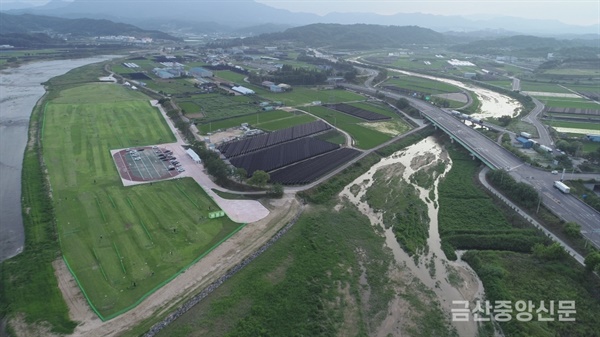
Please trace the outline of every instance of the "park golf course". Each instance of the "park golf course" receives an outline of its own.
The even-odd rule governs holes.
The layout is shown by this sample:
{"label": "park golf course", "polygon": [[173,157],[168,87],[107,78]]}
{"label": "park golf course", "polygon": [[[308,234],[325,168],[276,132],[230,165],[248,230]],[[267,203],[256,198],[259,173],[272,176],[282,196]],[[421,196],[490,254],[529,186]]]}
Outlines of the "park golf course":
{"label": "park golf course", "polygon": [[63,256],[89,303],[102,320],[110,319],[132,308],[153,292],[201,257],[238,229],[240,225],[227,218],[207,219],[209,209],[216,210],[217,206],[193,179],[185,178],[128,187],[123,186],[109,151],[115,149],[174,142],[174,138],[160,112],[150,105],[148,97],[138,92],[116,84],[88,83],[63,90],[46,104],[42,132],[43,157],[48,170],[59,238]]}

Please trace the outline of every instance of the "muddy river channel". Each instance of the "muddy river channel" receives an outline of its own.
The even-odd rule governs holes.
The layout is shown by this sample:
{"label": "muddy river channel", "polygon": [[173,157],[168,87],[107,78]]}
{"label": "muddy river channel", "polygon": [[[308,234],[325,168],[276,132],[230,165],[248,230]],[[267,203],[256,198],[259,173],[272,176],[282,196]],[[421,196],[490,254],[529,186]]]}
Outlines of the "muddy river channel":
{"label": "muddy river channel", "polygon": [[[385,236],[387,246],[392,250],[395,260],[396,272],[390,274],[400,278],[411,280],[418,279],[420,284],[433,292],[435,299],[450,321],[452,308],[458,308],[451,301],[467,300],[472,302],[483,297],[483,286],[474,271],[464,262],[459,259],[455,261],[448,261],[441,249],[438,227],[438,186],[440,179],[452,168],[452,163],[445,150],[432,136],[420,142],[383,159],[367,172],[345,187],[340,196],[347,199],[369,218],[372,225]],[[367,194],[377,179],[382,179],[382,176],[388,178],[393,176],[413,186],[422,202],[426,205],[429,224],[426,248],[413,256],[406,253],[398,242],[392,229],[384,225],[384,215],[387,210],[374,210],[367,201]],[[378,336],[401,335],[406,318],[410,317],[410,306],[397,295],[390,306],[388,315],[377,333]],[[421,170],[431,169],[435,165],[442,168],[438,173],[431,173],[435,178],[428,189],[411,182],[411,176]],[[477,326],[475,322],[451,322],[459,336],[477,336]]]}

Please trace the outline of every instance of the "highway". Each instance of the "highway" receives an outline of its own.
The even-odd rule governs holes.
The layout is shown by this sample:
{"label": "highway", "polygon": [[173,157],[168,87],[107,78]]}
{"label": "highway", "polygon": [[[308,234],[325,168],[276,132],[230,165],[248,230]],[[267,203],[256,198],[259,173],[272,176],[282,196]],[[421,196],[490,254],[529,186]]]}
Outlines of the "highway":
{"label": "highway", "polygon": [[[384,91],[377,91],[393,99],[403,97],[408,99],[412,105],[419,109],[426,118],[449,135],[454,140],[459,142],[492,168],[505,169],[518,181],[527,183],[533,186],[541,193],[543,204],[555,214],[566,221],[573,221],[582,226],[582,234],[596,246],[600,248],[600,213],[571,195],[565,195],[553,187],[553,181],[560,179],[560,175],[554,175],[548,172],[527,165],[508,151],[453,116],[444,111],[421,100]],[[600,182],[600,174],[568,174],[565,179],[595,179]],[[370,94],[375,95],[376,89],[354,85],[346,84],[343,85],[353,90],[360,91]]]}
{"label": "highway", "polygon": [[[413,102],[422,112],[424,116],[442,129],[452,137],[464,143],[469,150],[473,151],[495,168],[507,170],[518,181],[530,184],[541,193],[543,204],[559,217],[567,221],[574,221],[582,226],[582,234],[598,247],[600,247],[600,213],[571,195],[565,195],[553,187],[553,182],[559,179],[559,176],[530,166],[526,164],[509,152],[475,130],[465,125],[461,121],[437,108],[423,102]],[[572,177],[578,179],[595,179],[600,181],[600,174],[573,174]]]}

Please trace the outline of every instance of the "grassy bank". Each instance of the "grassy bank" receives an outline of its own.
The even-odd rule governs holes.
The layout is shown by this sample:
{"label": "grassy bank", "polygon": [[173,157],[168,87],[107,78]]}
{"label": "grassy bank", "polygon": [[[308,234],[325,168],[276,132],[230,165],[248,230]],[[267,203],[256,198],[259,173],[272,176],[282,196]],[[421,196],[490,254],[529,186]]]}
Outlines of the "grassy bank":
{"label": "grassy bank", "polygon": [[[375,232],[367,219],[351,206],[337,212],[318,206],[305,213],[291,230],[267,251],[217,290],[205,301],[196,306],[160,333],[159,336],[287,336],[293,331],[296,336],[334,335],[346,331],[356,335],[367,335],[372,322],[376,322],[385,316],[391,295],[389,280],[383,277],[392,260],[390,252],[380,249],[384,239]],[[364,297],[366,290],[370,294]]]}
{"label": "grassy bank", "polygon": [[26,239],[23,253],[0,264],[0,315],[13,318],[17,315],[21,316],[30,324],[48,324],[52,332],[68,334],[72,332],[77,324],[69,319],[67,306],[58,287],[52,264],[60,255],[60,250],[57,240],[54,213],[51,200],[49,196],[49,187],[45,178],[41,164],[39,145],[36,141],[41,123],[42,113],[42,107],[38,106],[34,109],[30,122],[29,135],[30,141],[25,151],[22,175],[22,196],[23,218]]}
{"label": "grassy bank", "polygon": [[600,306],[599,284],[598,279],[587,273],[558,246],[542,236],[521,218],[499,201],[490,198],[474,180],[479,164],[471,159],[462,149],[450,147],[449,152],[453,162],[452,168],[440,185],[440,201],[439,222],[442,245],[447,256],[453,257],[455,248],[469,250],[463,257],[474,269],[483,282],[487,301],[508,300],[514,303],[519,300],[532,300],[537,309],[541,300],[547,301],[575,300],[577,308],[577,322],[559,322],[555,311],[554,322],[540,322],[534,312],[534,319],[530,322],[520,322],[514,318],[510,321],[499,324],[506,336],[595,336],[598,330],[598,323],[594,316]]}

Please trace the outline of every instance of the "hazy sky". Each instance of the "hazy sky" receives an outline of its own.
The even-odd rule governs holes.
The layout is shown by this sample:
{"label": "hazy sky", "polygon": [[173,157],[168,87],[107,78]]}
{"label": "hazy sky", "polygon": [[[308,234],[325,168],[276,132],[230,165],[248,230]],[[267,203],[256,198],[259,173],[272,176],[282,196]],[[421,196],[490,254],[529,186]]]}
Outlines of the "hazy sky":
{"label": "hazy sky", "polygon": [[[255,0],[258,2],[279,8],[287,9],[293,11],[314,13],[322,15],[332,12],[374,12],[379,14],[412,13],[416,12],[443,15],[460,15],[464,16],[477,15],[510,16],[537,19],[555,19],[566,23],[580,25],[590,25],[600,23],[600,0],[548,0],[542,1],[528,0],[443,0],[311,0]],[[43,4],[49,0],[0,0],[0,4],[11,2],[25,2]],[[177,3],[177,0],[171,1],[163,0],[167,3]],[[220,0],[234,3],[237,0]],[[220,1],[218,0],[197,0],[201,1]],[[146,0],[150,1],[162,1],[160,0]]]}
{"label": "hazy sky", "polygon": [[317,13],[322,15],[331,12],[374,12],[379,14],[412,13],[417,12],[444,15],[461,15],[465,16],[479,14],[510,16],[540,19],[555,19],[569,24],[588,25],[600,23],[600,0],[548,0],[544,1],[518,0],[473,0],[469,1],[449,0],[378,0],[371,1],[358,0],[256,0],[274,7],[297,11]]}

